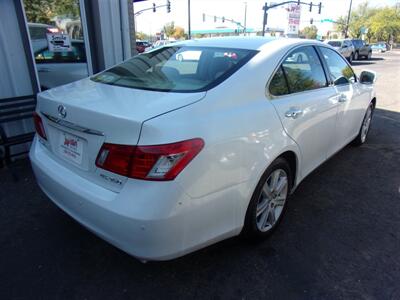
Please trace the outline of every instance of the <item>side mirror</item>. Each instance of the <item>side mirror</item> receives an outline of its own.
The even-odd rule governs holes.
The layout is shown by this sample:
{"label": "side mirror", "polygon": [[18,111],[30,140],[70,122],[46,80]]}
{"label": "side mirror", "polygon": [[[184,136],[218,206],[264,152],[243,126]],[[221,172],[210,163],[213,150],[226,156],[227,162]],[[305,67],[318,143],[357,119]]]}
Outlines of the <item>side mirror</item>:
{"label": "side mirror", "polygon": [[360,83],[365,84],[371,84],[375,83],[376,79],[376,73],[372,71],[365,70],[361,72],[359,77]]}

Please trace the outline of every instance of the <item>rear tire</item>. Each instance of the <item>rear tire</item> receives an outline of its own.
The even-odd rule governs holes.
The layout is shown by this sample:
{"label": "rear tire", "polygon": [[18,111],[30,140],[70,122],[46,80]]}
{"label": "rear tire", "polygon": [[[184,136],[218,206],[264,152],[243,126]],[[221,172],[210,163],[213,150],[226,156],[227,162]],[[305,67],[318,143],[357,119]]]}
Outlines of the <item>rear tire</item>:
{"label": "rear tire", "polygon": [[354,55],[352,52],[348,59],[349,63],[352,64],[353,60],[353,55]]}
{"label": "rear tire", "polygon": [[267,237],[276,229],[284,215],[292,186],[292,173],[288,162],[282,158],[277,158],[267,169],[261,178],[254,192],[249,204],[246,214],[242,236],[252,240],[261,240]]}
{"label": "rear tire", "polygon": [[358,134],[356,138],[352,141],[352,145],[355,146],[360,146],[366,142],[368,135],[371,123],[374,110],[374,104],[371,102],[366,112],[364,117]]}

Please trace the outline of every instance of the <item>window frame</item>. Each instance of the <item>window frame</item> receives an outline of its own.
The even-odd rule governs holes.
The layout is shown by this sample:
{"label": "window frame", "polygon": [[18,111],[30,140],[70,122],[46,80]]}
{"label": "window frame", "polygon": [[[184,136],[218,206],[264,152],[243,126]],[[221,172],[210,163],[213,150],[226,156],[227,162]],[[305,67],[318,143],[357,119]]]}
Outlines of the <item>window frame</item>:
{"label": "window frame", "polygon": [[[326,70],[326,74],[328,75],[329,73],[329,86],[344,86],[353,84],[358,82],[358,78],[356,74],[348,61],[348,60],[343,57],[339,52],[332,48],[324,46],[325,45],[319,45],[316,47],[323,65]],[[336,53],[347,65],[351,69],[354,76],[354,83],[349,82],[344,84],[335,85],[334,81],[330,73],[329,67],[326,61],[320,48],[325,48]]]}
{"label": "window frame", "polygon": [[[269,78],[266,84],[265,93],[267,97],[271,100],[277,99],[283,97],[287,97],[287,96],[310,92],[314,92],[331,86],[329,78],[326,67],[325,62],[322,58],[317,44],[304,44],[302,45],[297,45],[289,49],[282,57]],[[319,60],[324,73],[326,83],[324,87],[320,87],[315,89],[299,91],[300,92],[291,92],[288,80],[285,72],[284,72],[282,64],[294,50],[303,47],[309,47],[313,48],[316,53]],[[270,92],[270,85],[272,80],[279,69],[282,69],[284,75],[285,81],[286,86],[289,93],[281,95],[275,95]]]}

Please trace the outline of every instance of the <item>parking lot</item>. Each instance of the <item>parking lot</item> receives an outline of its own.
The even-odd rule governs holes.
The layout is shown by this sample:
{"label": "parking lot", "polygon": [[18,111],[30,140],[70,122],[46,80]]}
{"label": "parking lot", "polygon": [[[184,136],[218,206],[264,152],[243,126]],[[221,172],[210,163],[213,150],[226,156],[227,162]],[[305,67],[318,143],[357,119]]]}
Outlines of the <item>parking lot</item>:
{"label": "parking lot", "polygon": [[136,299],[203,298],[229,299],[233,298],[336,299],[340,298],[375,299],[400,299],[400,101],[400,50],[382,54],[374,54],[372,60],[354,62],[355,70],[370,69],[378,72],[377,91],[377,106],[368,142],[360,148],[348,146],[307,177],[292,197],[284,220],[272,237],[262,243],[252,244],[237,238],[233,238],[173,261],[142,263],[98,238],[81,226],[50,202],[36,184],[28,160],[19,161],[12,167],[20,179],[15,183],[8,169],[0,169],[0,299],[107,299],[132,298]]}

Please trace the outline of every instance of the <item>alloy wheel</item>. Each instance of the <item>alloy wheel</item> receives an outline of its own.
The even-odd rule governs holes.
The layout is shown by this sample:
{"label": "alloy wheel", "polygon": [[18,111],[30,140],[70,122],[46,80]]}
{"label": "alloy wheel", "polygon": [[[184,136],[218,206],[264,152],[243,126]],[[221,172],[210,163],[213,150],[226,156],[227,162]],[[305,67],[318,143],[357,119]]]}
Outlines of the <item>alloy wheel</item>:
{"label": "alloy wheel", "polygon": [[372,108],[370,105],[367,111],[364,119],[363,122],[361,130],[361,142],[364,143],[367,137],[368,132],[370,127],[372,116]]}
{"label": "alloy wheel", "polygon": [[282,169],[275,169],[270,175],[266,181],[263,187],[257,204],[257,208],[256,219],[257,227],[261,232],[265,232],[270,230],[275,224],[278,220],[281,215],[288,196],[288,176],[286,172]]}

